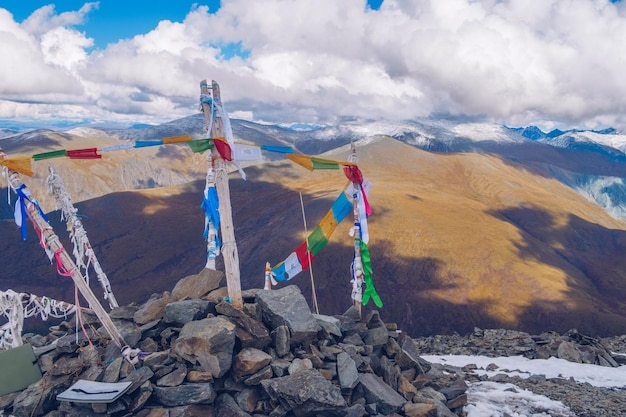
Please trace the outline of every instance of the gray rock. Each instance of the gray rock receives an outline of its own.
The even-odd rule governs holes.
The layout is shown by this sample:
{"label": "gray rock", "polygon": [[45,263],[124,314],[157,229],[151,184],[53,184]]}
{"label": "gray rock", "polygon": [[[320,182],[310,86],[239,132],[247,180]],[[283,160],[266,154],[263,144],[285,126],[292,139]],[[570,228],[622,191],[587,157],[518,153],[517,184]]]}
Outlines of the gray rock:
{"label": "gray rock", "polygon": [[292,412],[297,416],[319,415],[344,417],[347,406],[339,388],[326,379],[316,370],[303,370],[293,375],[261,381],[261,384],[272,400],[281,405],[286,412]]}
{"label": "gray rock", "polygon": [[179,280],[172,291],[172,295],[175,299],[180,300],[187,298],[194,298],[198,299],[219,287],[224,277],[224,272],[204,268],[201,272],[195,275],[191,275]]}
{"label": "gray rock", "polygon": [[278,356],[282,357],[286,355],[290,352],[290,333],[289,328],[285,325],[280,325],[273,330],[271,334],[273,338],[275,351]]}
{"label": "gray rock", "polygon": [[200,320],[207,317],[210,307],[209,301],[197,299],[189,299],[187,300],[175,301],[168,304],[165,309],[164,320],[166,323],[170,323],[178,325],[182,325],[195,320]]}
{"label": "gray rock", "polygon": [[154,399],[160,404],[168,407],[172,407],[196,404],[210,404],[214,402],[216,395],[215,391],[211,383],[196,383],[194,384],[185,384],[174,387],[155,387],[153,393]]}
{"label": "gray rock", "polygon": [[244,377],[255,373],[268,365],[272,361],[272,357],[268,354],[256,348],[244,348],[234,357],[232,373],[236,379],[240,379]]}
{"label": "gray rock", "polygon": [[285,325],[290,329],[291,345],[296,343],[307,344],[316,338],[317,334],[321,329],[321,327],[311,313],[310,309],[304,297],[297,286],[290,285],[278,290],[266,291],[259,292],[257,295],[257,302],[262,310],[263,322],[271,329],[276,329],[278,326]]}
{"label": "gray rock", "polygon": [[106,368],[103,377],[102,382],[117,382],[119,378],[121,366],[124,359],[121,357],[114,359]]}
{"label": "gray rock", "polygon": [[69,375],[64,377],[53,378],[52,381],[43,379],[31,385],[17,395],[13,403],[13,410],[12,415],[16,417],[35,417],[44,415],[55,408],[56,400],[56,396],[68,388],[71,384]]}
{"label": "gray rock", "polygon": [[407,401],[380,378],[374,374],[368,373],[359,373],[359,381],[364,391],[364,396],[368,404],[369,403],[376,403],[378,412],[384,415],[394,413],[400,410]]}
{"label": "gray rock", "polygon": [[162,416],[160,415],[154,415],[150,414],[144,417],[215,417],[216,413],[214,405],[202,405],[198,404],[196,405],[190,405],[178,407],[168,408],[170,409],[164,409],[166,413],[170,413]]}
{"label": "gray rock", "polygon": [[583,363],[582,356],[581,352],[577,349],[576,345],[570,342],[564,341],[559,345],[557,353],[558,357],[559,358],[567,360],[571,362]]}
{"label": "gray rock", "polygon": [[240,408],[245,412],[250,413],[254,411],[259,400],[260,394],[258,389],[251,388],[247,388],[240,392],[235,395],[235,399]]}
{"label": "gray rock", "polygon": [[396,356],[396,363],[404,370],[411,367],[416,367],[420,374],[424,374],[431,369],[431,365],[419,356],[419,347],[415,341],[406,335],[401,344],[401,351]]}
{"label": "gray rock", "polygon": [[341,389],[353,389],[357,385],[359,381],[359,377],[356,364],[352,358],[347,353],[343,352],[337,355],[337,374],[339,381]]}
{"label": "gray rock", "polygon": [[141,367],[141,368],[134,370],[125,378],[120,382],[132,382],[131,386],[126,393],[131,394],[140,387],[147,381],[155,375],[149,368],[145,367]]}
{"label": "gray rock", "polygon": [[203,371],[211,372],[214,378],[219,378],[226,374],[230,368],[232,363],[233,350],[235,343],[235,325],[228,320],[221,317],[215,317],[187,323],[182,329],[179,336],[172,345],[172,352],[187,360],[192,363],[199,363]]}
{"label": "gray rock", "polygon": [[187,367],[183,364],[176,364],[173,370],[157,380],[156,385],[163,387],[170,387],[177,386],[183,383],[187,374]]}
{"label": "gray rock", "polygon": [[289,366],[288,369],[289,374],[293,375],[299,371],[307,369],[313,369],[313,365],[310,359],[306,358],[305,359],[295,358]]}
{"label": "gray rock", "polygon": [[133,316],[135,323],[142,325],[149,323],[153,321],[162,319],[165,313],[166,306],[171,302],[175,301],[177,299],[166,293],[161,296],[157,294],[153,294],[147,302],[137,310]]}
{"label": "gray rock", "polygon": [[238,338],[241,342],[243,347],[253,347],[259,349],[263,349],[269,346],[272,341],[269,331],[261,321],[248,315],[242,311],[228,303],[222,302],[216,305],[216,312],[228,316],[232,322],[236,324],[238,328],[236,333]]}
{"label": "gray rock", "polygon": [[334,317],[325,315],[313,314],[313,316],[317,321],[318,323],[323,329],[327,334],[336,336],[340,338],[343,336],[341,330],[341,324],[340,320]]}
{"label": "gray rock", "polygon": [[216,400],[215,404],[217,412],[217,417],[251,417],[251,415],[240,408],[236,401],[229,394],[225,393],[219,395]]}
{"label": "gray rock", "polygon": [[[115,326],[118,330],[126,343],[131,347],[136,347],[137,343],[138,343],[142,336],[142,332],[140,328],[132,321],[118,319],[114,319],[113,322]],[[98,332],[104,336],[108,335],[104,327],[98,328]]]}

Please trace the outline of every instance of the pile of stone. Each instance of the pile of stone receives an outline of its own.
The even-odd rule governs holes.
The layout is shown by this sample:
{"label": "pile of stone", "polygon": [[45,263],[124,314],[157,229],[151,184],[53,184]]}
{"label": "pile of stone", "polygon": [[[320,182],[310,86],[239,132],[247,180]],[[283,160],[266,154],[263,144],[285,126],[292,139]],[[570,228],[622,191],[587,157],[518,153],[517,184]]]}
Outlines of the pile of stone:
{"label": "pile of stone", "polygon": [[[464,414],[467,386],[461,378],[453,381],[448,378],[445,386],[438,382],[439,374],[432,372],[431,364],[419,357],[417,344],[394,325],[382,323],[377,310],[362,317],[353,306],[345,314],[332,317],[312,314],[298,287],[291,285],[274,291],[248,290],[243,292],[244,310],[238,310],[226,301],[227,289],[219,286],[224,276],[220,272],[206,270],[181,280],[171,292],[153,296],[145,304],[120,307],[109,313],[128,345],[141,349],[143,360],[135,367],[122,358],[119,347],[112,343],[95,317],[83,315],[84,332],[74,333],[75,323],[68,322],[52,328],[48,335],[24,335],[24,340],[34,346],[43,378],[22,391],[0,396],[0,415],[22,417],[44,416],[48,417],[67,416],[216,417],[393,416],[434,416],[451,417]],[[130,389],[113,403],[77,403],[57,400],[57,395],[72,386],[79,379],[104,382],[131,382]]]}
{"label": "pile of stone", "polygon": [[[342,316],[313,315],[298,287],[291,285],[274,291],[248,290],[243,292],[244,308],[240,311],[227,302],[227,289],[221,286],[223,273],[206,270],[182,279],[171,292],[152,296],[145,304],[125,306],[113,310],[110,315],[126,342],[142,351],[142,360],[135,367],[122,358],[119,347],[112,343],[95,317],[83,314],[82,324],[87,331],[75,333],[75,319],[53,327],[48,335],[24,334],[24,340],[33,346],[44,378],[22,391],[0,396],[0,416],[31,417],[94,416],[183,417],[351,417],[374,416],[435,417],[464,416],[469,381],[477,380],[471,369],[453,370],[429,363],[419,356],[432,353],[499,356],[522,355],[532,358],[556,356],[575,361],[616,367],[621,359],[612,356],[601,341],[570,332],[564,335],[548,334],[537,336],[506,330],[477,330],[465,337],[454,335],[414,339],[397,329],[397,325],[383,322],[376,310],[363,316],[352,306]],[[127,392],[112,403],[81,403],[60,401],[55,397],[80,379],[104,382],[132,382]]]}
{"label": "pile of stone", "polygon": [[572,362],[590,364],[611,367],[626,365],[626,335],[602,339],[582,335],[575,328],[561,335],[555,332],[548,332],[537,335],[532,335],[519,331],[499,329],[486,330],[475,328],[472,334],[467,336],[453,335],[438,335],[414,339],[421,354],[477,355],[491,357],[523,356],[530,359],[546,359],[553,357],[564,359]]}

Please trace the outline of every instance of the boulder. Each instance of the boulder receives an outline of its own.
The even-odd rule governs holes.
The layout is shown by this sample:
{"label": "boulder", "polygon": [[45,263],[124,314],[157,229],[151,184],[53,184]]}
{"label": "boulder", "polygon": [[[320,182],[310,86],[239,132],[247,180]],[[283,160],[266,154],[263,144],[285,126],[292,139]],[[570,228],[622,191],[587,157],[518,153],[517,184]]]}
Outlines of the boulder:
{"label": "boulder", "polygon": [[266,291],[257,293],[257,302],[262,310],[263,322],[272,330],[282,325],[286,325],[290,331],[290,339],[292,345],[298,343],[303,344],[307,344],[316,338],[317,334],[321,329],[321,327],[311,313],[310,309],[304,297],[297,286],[290,285],[278,290]]}
{"label": "boulder", "polygon": [[184,325],[180,332],[179,336],[172,345],[172,352],[184,359],[192,363],[197,363],[201,365],[201,370],[210,372],[214,378],[219,378],[228,372],[231,366],[232,362],[233,351],[235,343],[235,325],[227,319],[220,317],[216,317],[190,322]]}
{"label": "boulder", "polygon": [[323,377],[316,369],[306,369],[291,375],[262,381],[261,384],[272,400],[280,404],[285,411],[291,412],[296,416],[313,416],[318,415],[344,417],[347,406],[339,388]]}

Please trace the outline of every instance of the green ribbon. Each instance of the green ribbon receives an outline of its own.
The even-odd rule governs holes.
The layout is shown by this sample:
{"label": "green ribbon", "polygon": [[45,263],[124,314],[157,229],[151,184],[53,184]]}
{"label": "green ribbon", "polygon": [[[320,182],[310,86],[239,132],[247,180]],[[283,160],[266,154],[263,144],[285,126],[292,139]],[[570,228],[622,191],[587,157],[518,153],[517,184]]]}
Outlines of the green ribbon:
{"label": "green ribbon", "polygon": [[375,290],[372,277],[373,271],[371,264],[371,259],[369,250],[366,244],[360,239],[356,239],[360,245],[361,249],[361,257],[363,268],[364,275],[364,279],[366,286],[365,290],[362,297],[362,305],[367,305],[371,297],[375,304],[378,308],[382,308],[383,304],[380,297]]}

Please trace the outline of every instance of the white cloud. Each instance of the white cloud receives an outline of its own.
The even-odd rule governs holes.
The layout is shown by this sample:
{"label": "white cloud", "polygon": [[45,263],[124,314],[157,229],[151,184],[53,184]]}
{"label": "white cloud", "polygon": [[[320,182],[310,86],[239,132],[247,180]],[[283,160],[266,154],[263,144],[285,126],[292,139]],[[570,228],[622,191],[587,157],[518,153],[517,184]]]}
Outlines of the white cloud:
{"label": "white cloud", "polygon": [[[626,127],[626,79],[626,53],[620,43],[626,38],[626,12],[623,5],[601,0],[385,0],[378,12],[367,9],[365,0],[269,0],[265,1],[229,0],[216,14],[209,14],[207,6],[193,6],[183,22],[162,21],[152,31],[108,46],[104,51],[91,51],[92,41],[76,29],[97,7],[97,3],[86,3],[79,11],[55,14],[53,6],[41,7],[19,26],[8,13],[0,8],[0,52],[16,63],[0,67],[0,98],[7,100],[38,100],[94,103],[107,113],[138,117],[137,121],[172,119],[196,112],[200,79],[216,79],[222,86],[222,95],[230,110],[239,114],[253,114],[255,119],[280,122],[324,122],[346,117],[379,117],[405,119],[436,113],[475,116],[510,125],[536,124],[569,127]],[[248,55],[225,60],[219,47],[238,42]]]}

